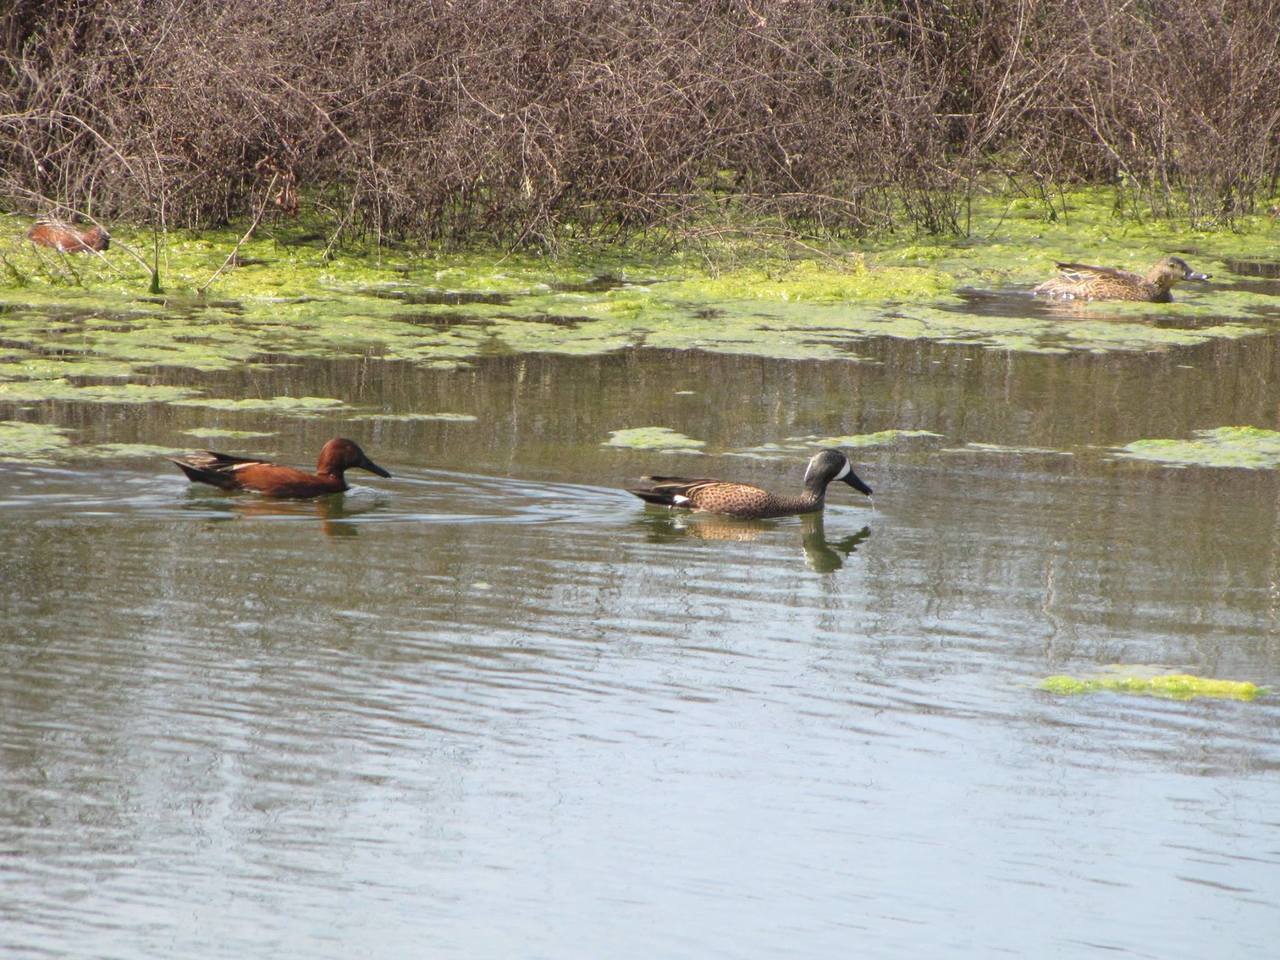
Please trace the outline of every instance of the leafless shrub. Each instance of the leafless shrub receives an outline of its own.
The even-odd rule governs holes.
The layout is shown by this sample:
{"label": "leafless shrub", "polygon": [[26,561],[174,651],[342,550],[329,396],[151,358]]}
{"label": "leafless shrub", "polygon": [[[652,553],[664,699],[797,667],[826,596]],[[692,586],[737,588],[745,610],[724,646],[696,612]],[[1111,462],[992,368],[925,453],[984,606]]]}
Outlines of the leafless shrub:
{"label": "leafless shrub", "polygon": [[568,230],[600,235],[664,227],[775,218],[782,229],[832,233],[911,226],[931,231],[963,231],[966,202],[975,186],[1000,173],[1048,197],[1058,184],[1079,180],[1124,182],[1157,210],[1228,221],[1277,184],[1280,96],[1277,33],[1280,0],[1069,0],[1065,5],[1025,0],[711,0],[700,4],[671,0],[364,0],[358,4],[333,0],[13,0],[0,21],[0,191],[25,209],[195,227],[305,208],[338,228],[455,243],[480,236],[511,244],[552,244]]}

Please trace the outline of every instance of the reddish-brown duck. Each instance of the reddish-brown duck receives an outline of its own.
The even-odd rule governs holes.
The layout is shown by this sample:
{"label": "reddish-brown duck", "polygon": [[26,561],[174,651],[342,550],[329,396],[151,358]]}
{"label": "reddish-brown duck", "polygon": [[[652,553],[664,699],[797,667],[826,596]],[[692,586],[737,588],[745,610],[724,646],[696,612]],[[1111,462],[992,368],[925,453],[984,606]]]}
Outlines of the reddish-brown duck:
{"label": "reddish-brown duck", "polygon": [[103,251],[109,248],[110,234],[99,225],[83,229],[53,220],[38,220],[27,233],[28,240],[38,245],[52,248],[62,252],[84,252]]}
{"label": "reddish-brown duck", "polygon": [[211,451],[202,451],[171,460],[180,467],[190,480],[209,484],[225,490],[254,490],[267,497],[287,498],[306,498],[341,492],[349,488],[343,475],[346,469],[359,468],[383,477],[391,477],[390,473],[370,460],[356,443],[346,438],[336,438],[327,442],[320,453],[316,473],[312,473],[255,459],[235,457]]}

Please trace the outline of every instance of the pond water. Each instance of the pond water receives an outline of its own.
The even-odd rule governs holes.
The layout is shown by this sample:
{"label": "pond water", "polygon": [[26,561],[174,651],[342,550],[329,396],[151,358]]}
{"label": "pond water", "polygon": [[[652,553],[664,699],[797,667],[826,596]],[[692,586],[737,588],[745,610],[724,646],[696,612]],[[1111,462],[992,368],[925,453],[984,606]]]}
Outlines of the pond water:
{"label": "pond water", "polygon": [[[1280,427],[1280,334],[1267,332],[1115,351],[1026,352],[901,337],[862,339],[847,357],[781,359],[715,350],[624,347],[586,356],[482,348],[458,370],[373,357],[258,356],[253,366],[155,369],[145,382],[217,398],[321,397],[345,404],[290,412],[30,397],[0,402],[0,419],[55,424],[108,455],[0,460],[0,658],[0,954],[27,957],[666,957],[1208,957],[1269,953],[1280,925],[1280,700],[1051,695],[1037,687],[1050,674],[1093,675],[1110,664],[1280,685],[1280,480],[1275,471],[1181,467],[1119,456],[1123,445],[1229,426]],[[621,490],[644,472],[723,476],[795,489],[814,439],[889,431],[926,431],[849,449],[875,500],[835,488],[825,517],[743,524],[652,509]],[[394,478],[355,473],[349,494],[322,502],[276,503],[192,486],[162,457],[104,443],[223,449],[304,464],[336,433],[354,437]],[[691,452],[609,447],[611,432],[659,425],[703,444]]]}

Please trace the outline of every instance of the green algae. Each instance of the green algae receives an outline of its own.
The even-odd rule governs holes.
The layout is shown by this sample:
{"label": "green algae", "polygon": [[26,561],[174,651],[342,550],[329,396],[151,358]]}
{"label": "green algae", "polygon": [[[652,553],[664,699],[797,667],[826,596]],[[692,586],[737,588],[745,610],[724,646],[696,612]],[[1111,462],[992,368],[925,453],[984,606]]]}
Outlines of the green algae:
{"label": "green algae", "polygon": [[705,441],[693,439],[666,427],[642,427],[611,431],[609,439],[603,442],[602,446],[623,447],[631,449],[668,453],[672,452],[693,453],[700,453]]}
{"label": "green algae", "polygon": [[405,422],[432,421],[459,422],[474,422],[478,419],[475,415],[445,412],[436,413],[407,413],[397,414],[379,413],[355,415],[347,418],[356,421]]}
{"label": "green algae", "polygon": [[274,436],[276,432],[268,431],[237,430],[218,428],[196,428],[178,431],[181,433],[199,438],[218,439],[254,439]]}
{"label": "green algae", "polygon": [[41,464],[89,459],[149,459],[177,454],[184,451],[170,446],[130,443],[107,443],[76,446],[72,438],[72,431],[56,425],[15,421],[0,421],[0,459],[15,460]]}
{"label": "green algae", "polygon": [[[146,293],[151,274],[115,247],[151,248],[150,232],[113,225],[113,248],[104,258],[51,257],[23,239],[27,220],[0,215],[0,252],[9,268],[0,272],[0,381],[132,378],[164,366],[215,372],[283,358],[374,358],[452,370],[494,353],[602,354],[630,348],[689,349],[787,359],[859,361],[859,345],[878,338],[917,339],[1031,353],[1159,351],[1261,333],[1280,317],[1280,289],[1234,286],[1227,266],[1270,246],[1269,226],[1260,220],[1237,233],[1197,232],[1178,222],[1118,220],[1108,191],[1083,190],[1068,198],[1065,213],[1051,224],[1035,204],[977,197],[972,238],[900,242],[878,237],[854,244],[818,244],[803,250],[730,243],[720,264],[689,254],[566,247],[555,259],[493,251],[437,255],[400,248],[334,248],[301,240],[301,227],[251,236],[240,249],[240,264],[223,272],[205,295],[198,294],[241,236],[234,230],[166,234],[160,243],[164,294]],[[1030,297],[1030,286],[1053,273],[1056,260],[1081,260],[1140,269],[1172,251],[1216,276],[1213,285],[1180,284],[1173,304],[1048,304]],[[966,290],[990,291],[981,302],[963,296]]]}
{"label": "green algae", "polygon": [[931,431],[920,429],[888,429],[871,433],[839,436],[812,435],[789,437],[782,441],[771,442],[727,453],[727,455],[759,459],[776,459],[812,455],[817,447],[841,447],[857,449],[895,445],[905,442],[941,440],[943,435]]}
{"label": "green algae", "polygon": [[65,454],[72,444],[66,429],[50,424],[6,420],[0,422],[0,458],[41,463],[47,463]]}
{"label": "green algae", "polygon": [[182,399],[173,401],[173,405],[196,407],[228,412],[268,413],[278,415],[304,417],[345,408],[344,402],[335,398],[278,396],[271,398],[246,398],[242,399],[218,398],[208,398]]}
{"label": "green algae", "polygon": [[83,402],[115,404],[139,404],[182,401],[199,393],[194,389],[172,386],[130,383],[116,384],[76,385],[62,379],[28,381],[0,382],[0,403],[29,403],[49,401]]}
{"label": "green algae", "polygon": [[1026,445],[1011,445],[977,442],[970,442],[961,447],[941,448],[940,453],[965,453],[1015,455],[1067,456],[1074,456],[1073,451]]}
{"label": "green algae", "polygon": [[906,440],[927,438],[940,439],[942,435],[931,431],[920,429],[890,429],[872,433],[819,438],[789,438],[812,441],[813,445],[821,446],[858,448],[891,445]]}
{"label": "green algae", "polygon": [[1247,426],[1230,426],[1196,432],[1194,440],[1160,439],[1145,439],[1132,442],[1117,450],[1117,455],[1129,459],[1151,461],[1174,466],[1193,466],[1254,469],[1272,469],[1280,467],[1280,432]]}
{"label": "green algae", "polygon": [[780,261],[718,273],[709,276],[680,279],[658,290],[670,299],[703,302],[754,300],[809,303],[842,303],[850,301],[900,301],[931,299],[952,294],[955,280],[945,272],[926,267],[872,265],[858,252],[845,257],[822,260]]}
{"label": "green algae", "polygon": [[1252,682],[1205,678],[1183,673],[1148,674],[1142,668],[1118,667],[1110,668],[1116,672],[1092,677],[1052,676],[1039,681],[1039,689],[1059,696],[1071,696],[1101,692],[1123,693],[1182,700],[1209,698],[1251,701],[1268,691]]}
{"label": "green algae", "polygon": [[105,443],[99,444],[73,447],[67,450],[65,456],[70,458],[123,460],[128,459],[148,459],[173,456],[186,452],[183,448],[137,443]]}

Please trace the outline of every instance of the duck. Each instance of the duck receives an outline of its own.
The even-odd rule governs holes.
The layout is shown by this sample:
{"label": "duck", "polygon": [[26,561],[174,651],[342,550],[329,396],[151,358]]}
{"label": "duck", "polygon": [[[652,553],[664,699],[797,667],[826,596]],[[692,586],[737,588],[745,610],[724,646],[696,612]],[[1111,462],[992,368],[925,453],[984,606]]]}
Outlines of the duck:
{"label": "duck", "polygon": [[250,458],[243,458],[206,450],[179,457],[168,458],[180,468],[191,481],[208,484],[229,491],[247,490],[256,491],[266,497],[300,499],[342,492],[349,489],[343,474],[347,469],[359,468],[385,478],[392,477],[389,472],[369,459],[354,441],[340,437],[329,440],[322,448],[314,474],[290,467]]}
{"label": "duck", "polygon": [[1170,255],[1154,264],[1145,276],[1119,269],[1074,263],[1056,263],[1061,274],[1034,287],[1033,294],[1062,299],[1143,301],[1148,302],[1172,302],[1171,288],[1180,281],[1208,281],[1211,275],[1193,270],[1183,259]]}
{"label": "duck", "polygon": [[858,477],[846,455],[838,449],[824,448],[809,460],[804,477],[804,491],[797,495],[779,495],[749,484],[715,479],[650,476],[642,478],[649,486],[641,488],[627,488],[629,492],[649,503],[743,519],[767,519],[823,511],[828,484],[835,481],[842,481],[867,496],[872,496],[872,489]]}
{"label": "duck", "polygon": [[36,245],[48,247],[66,253],[100,252],[108,249],[110,241],[110,233],[98,225],[83,229],[51,219],[39,219],[28,231],[27,238]]}

